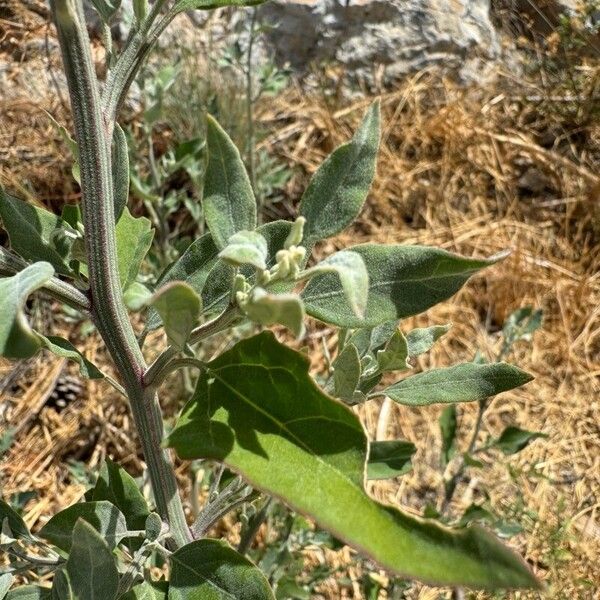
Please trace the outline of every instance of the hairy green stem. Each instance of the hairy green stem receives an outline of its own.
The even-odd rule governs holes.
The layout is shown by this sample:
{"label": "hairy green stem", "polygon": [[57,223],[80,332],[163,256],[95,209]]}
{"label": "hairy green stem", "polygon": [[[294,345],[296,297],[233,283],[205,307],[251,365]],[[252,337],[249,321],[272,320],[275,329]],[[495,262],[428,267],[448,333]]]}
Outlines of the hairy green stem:
{"label": "hairy green stem", "polygon": [[81,0],[50,0],[58,33],[69,90],[80,158],[83,218],[86,234],[86,250],[89,272],[92,317],[113,359],[124,384],[148,468],[158,512],[169,524],[175,545],[180,546],[192,540],[186,522],[173,467],[167,452],[161,448],[163,426],[159,404],[155,393],[144,388],[143,379],[146,365],[128,316],[123,300],[116,258],[115,222],[110,147],[113,126],[104,119],[101,108],[97,81],[91,57],[90,44],[85,25]]}

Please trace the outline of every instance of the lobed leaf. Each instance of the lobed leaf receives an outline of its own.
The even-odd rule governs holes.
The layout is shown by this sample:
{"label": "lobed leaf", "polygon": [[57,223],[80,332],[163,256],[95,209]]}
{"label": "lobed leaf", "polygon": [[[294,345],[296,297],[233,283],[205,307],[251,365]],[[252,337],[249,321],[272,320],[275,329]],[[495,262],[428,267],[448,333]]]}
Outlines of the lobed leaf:
{"label": "lobed leaf", "polygon": [[300,202],[299,214],[307,219],[304,231],[304,245],[311,247],[316,241],[330,237],[343,230],[354,221],[362,209],[375,174],[376,162],[380,139],[380,104],[377,100],[369,108],[359,128],[350,142],[339,147],[326,159],[313,176]]}
{"label": "lobed leaf", "polygon": [[302,292],[308,314],[322,321],[343,327],[354,328],[371,328],[384,323],[417,314],[448,298],[458,291],[471,275],[498,261],[498,257],[487,260],[466,258],[439,249],[421,246],[364,244],[349,249],[363,257],[369,276],[368,302],[364,318],[357,317],[346,299],[343,288],[335,275],[325,274],[313,278]]}
{"label": "lobed leaf", "polygon": [[404,379],[386,389],[381,392],[398,403],[415,406],[421,406],[439,403],[446,403],[467,402],[481,400],[505,391],[521,386],[533,379],[531,375],[514,366],[502,362],[489,364],[464,363],[450,367],[430,370]]}
{"label": "lobed leaf", "polygon": [[402,440],[391,440],[389,441],[374,441],[369,444],[369,456],[367,464],[367,478],[370,480],[379,480],[395,478],[404,474],[410,471],[412,467],[411,459],[416,450],[415,444]]}
{"label": "lobed leaf", "polygon": [[27,267],[20,272],[10,277],[0,278],[0,302],[2,309],[0,316],[0,356],[16,359],[28,358],[34,355],[39,349],[41,345],[40,337],[30,327],[23,311],[27,299],[30,294],[44,285],[54,274],[54,268],[47,262],[37,262]]}
{"label": "lobed leaf", "polygon": [[121,284],[123,291],[135,281],[143,261],[152,243],[154,232],[148,219],[144,217],[134,218],[126,206],[125,207],[116,225],[117,260]]}
{"label": "lobed leaf", "polygon": [[223,462],[242,475],[254,486],[282,499],[294,509],[315,519],[319,525],[366,554],[381,565],[398,574],[441,584],[480,587],[537,587],[537,582],[522,561],[495,538],[479,528],[453,532],[438,525],[411,517],[397,509],[377,503],[363,490],[368,443],[363,428],[353,411],[318,390],[308,371],[308,358],[278,343],[269,331],[241,342],[208,364],[199,380],[194,395],[183,411],[166,442],[184,459],[208,458]]}

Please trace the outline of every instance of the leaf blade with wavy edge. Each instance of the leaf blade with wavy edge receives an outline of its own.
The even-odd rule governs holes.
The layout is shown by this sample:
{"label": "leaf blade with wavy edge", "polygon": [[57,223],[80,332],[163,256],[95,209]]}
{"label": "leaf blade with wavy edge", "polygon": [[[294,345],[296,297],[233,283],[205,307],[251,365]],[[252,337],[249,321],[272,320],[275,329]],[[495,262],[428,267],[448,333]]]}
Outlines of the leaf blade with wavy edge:
{"label": "leaf blade with wavy edge", "polygon": [[343,327],[356,328],[371,328],[388,321],[415,315],[448,298],[458,291],[469,277],[485,267],[495,264],[502,257],[494,257],[486,260],[465,258],[439,249],[422,246],[365,244],[347,249],[362,255],[369,274],[369,291],[365,319],[359,319],[345,299],[343,289],[334,274],[324,274],[311,279],[301,294],[305,302],[307,313],[322,321]]}
{"label": "leaf blade with wavy edge", "polygon": [[536,587],[536,580],[519,558],[484,531],[476,528],[454,533],[439,526],[409,516],[391,507],[378,504],[364,492],[365,465],[368,448],[365,433],[357,417],[341,403],[325,395],[308,375],[308,358],[277,342],[272,333],[266,332],[241,342],[209,364],[200,379],[194,396],[186,406],[167,442],[183,458],[209,458],[223,462],[243,475],[252,485],[282,499],[294,509],[315,519],[322,527],[368,555],[381,565],[399,574],[442,584],[482,587]]}
{"label": "leaf blade with wavy edge", "polygon": [[83,519],[79,519],[75,525],[71,550],[66,565],[74,600],[115,600],[118,588],[119,576],[114,556],[106,543],[95,529]]}
{"label": "leaf blade with wavy edge", "polygon": [[450,367],[430,370],[404,379],[397,383],[382,390],[380,395],[385,395],[399,403],[414,406],[423,406],[438,403],[451,403],[477,401],[520,386],[532,380],[532,376],[516,367],[505,363],[480,364],[470,363],[464,363]]}
{"label": "leaf blade with wavy edge", "polygon": [[136,278],[145,257],[152,243],[154,232],[148,219],[144,217],[133,217],[127,207],[125,207],[116,225],[117,262],[122,289],[125,290]]}
{"label": "leaf blade with wavy edge", "polygon": [[274,600],[274,596],[265,577],[260,570],[247,559],[229,547],[226,543],[216,540],[203,539],[193,542],[178,550],[170,556],[171,572],[168,595],[168,600]]}
{"label": "leaf blade with wavy edge", "polygon": [[54,274],[54,269],[51,264],[44,262],[39,262],[31,265],[15,275],[0,279],[0,304],[2,308],[0,315],[0,356],[16,359],[28,358],[32,356],[40,349],[41,343],[39,336],[31,329],[23,312],[24,305],[29,295],[44,285]]}
{"label": "leaf blade with wavy edge", "polygon": [[378,100],[372,104],[351,141],[337,148],[322,164],[313,176],[301,199],[299,210],[299,214],[307,219],[304,231],[304,242],[307,247],[312,246],[316,241],[330,237],[343,230],[355,220],[363,206],[374,177],[380,138],[380,105]]}
{"label": "leaf blade with wavy edge", "polygon": [[73,542],[75,524],[81,519],[85,520],[88,524],[99,532],[111,547],[115,547],[127,534],[127,525],[124,515],[111,502],[105,501],[79,503],[71,506],[54,515],[40,530],[39,535],[62,550],[68,552]]}
{"label": "leaf blade with wavy edge", "polygon": [[236,233],[243,230],[251,231],[255,229],[257,224],[257,208],[250,181],[238,149],[214,118],[207,114],[207,134],[208,162],[205,175],[203,203],[204,217],[216,245],[221,251],[226,247],[230,238]]}

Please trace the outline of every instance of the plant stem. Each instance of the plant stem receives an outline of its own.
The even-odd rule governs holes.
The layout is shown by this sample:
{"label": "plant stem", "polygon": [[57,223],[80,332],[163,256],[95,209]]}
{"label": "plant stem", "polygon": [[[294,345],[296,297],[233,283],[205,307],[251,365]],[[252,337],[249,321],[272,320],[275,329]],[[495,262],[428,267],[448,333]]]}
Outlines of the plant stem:
{"label": "plant stem", "polygon": [[158,511],[169,524],[175,545],[181,546],[192,540],[179,495],[173,466],[166,451],[161,448],[163,433],[162,418],[156,394],[143,386],[143,378],[146,366],[123,301],[116,257],[115,221],[110,148],[112,128],[102,116],[98,87],[92,60],[81,0],[50,0],[58,33],[71,101],[75,130],[80,156],[83,219],[86,233],[86,252],[88,261],[92,317],[113,359],[124,384],[148,468]]}
{"label": "plant stem", "polygon": [[[249,39],[246,60],[245,74],[246,76],[246,101],[247,135],[247,156],[249,177],[253,191],[257,195],[256,182],[256,167],[255,144],[255,128],[253,110],[254,99],[253,82],[253,70],[252,65],[254,42],[254,35],[257,16],[257,8],[253,8],[252,13],[249,30]],[[258,197],[259,219],[262,214],[262,199]]]}

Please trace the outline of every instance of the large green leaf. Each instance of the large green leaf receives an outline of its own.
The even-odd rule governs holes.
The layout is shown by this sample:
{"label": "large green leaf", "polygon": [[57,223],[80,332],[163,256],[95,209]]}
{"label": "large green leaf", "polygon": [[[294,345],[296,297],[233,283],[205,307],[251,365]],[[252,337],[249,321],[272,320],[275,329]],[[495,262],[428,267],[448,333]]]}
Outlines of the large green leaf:
{"label": "large green leaf", "polygon": [[63,234],[72,230],[62,218],[44,209],[6,194],[0,186],[0,215],[3,225],[9,236],[11,248],[18,254],[25,259],[32,262],[43,261],[50,263],[58,273],[65,275],[73,275],[68,263],[72,242]]}
{"label": "large green leaf", "polygon": [[484,364],[464,363],[452,367],[430,370],[404,379],[381,392],[393,400],[402,404],[420,406],[438,403],[446,403],[467,402],[480,400],[525,384],[533,379],[531,375],[512,365],[501,363]]}
{"label": "large green leaf", "polygon": [[308,372],[308,358],[277,342],[272,333],[265,332],[241,342],[206,366],[193,397],[185,407],[166,443],[185,459],[209,458],[221,461],[242,474],[252,485],[282,499],[294,509],[315,519],[320,525],[395,573],[441,584],[481,587],[518,587],[537,586],[536,580],[519,558],[483,530],[474,528],[454,533],[435,524],[411,517],[395,508],[379,504],[367,495],[363,487],[368,444],[363,428],[354,412],[318,389]]}
{"label": "large green leaf", "polygon": [[257,224],[257,212],[256,203],[248,175],[236,146],[214,118],[207,115],[207,126],[208,163],[205,177],[203,202],[204,216],[216,245],[221,250],[226,247],[230,237],[239,231],[255,229]]}
{"label": "large green leaf", "polygon": [[23,310],[26,300],[31,293],[40,288],[54,275],[54,268],[47,262],[38,262],[27,267],[22,271],[10,277],[0,278],[0,305],[2,309],[0,313],[0,355],[9,358],[19,359],[32,357],[39,349],[42,344],[39,336],[31,329],[24,314]]}
{"label": "large green leaf", "polygon": [[170,556],[171,572],[168,595],[168,600],[274,600],[274,596],[263,573],[248,560],[221,541],[205,539],[193,542],[178,550]]}
{"label": "large green leaf", "polygon": [[69,577],[66,570],[62,569],[55,572],[52,587],[52,600],[74,600],[73,593],[71,586]]}
{"label": "large green leaf", "polygon": [[106,543],[95,529],[83,519],[79,519],[75,525],[73,536],[73,541],[66,567],[69,578],[74,600],[116,600],[119,581],[119,576],[114,556]]}
{"label": "large green leaf", "polygon": [[74,539],[74,529],[77,522],[82,519],[99,532],[107,543],[114,548],[127,534],[127,524],[125,518],[116,506],[107,501],[77,503],[54,515],[42,528],[39,533],[42,538],[46,539],[62,550],[69,552]]}
{"label": "large green leaf", "polygon": [[380,102],[375,102],[368,110],[361,125],[350,142],[339,147],[326,159],[313,176],[301,200],[299,214],[306,218],[304,233],[305,245],[310,246],[316,241],[332,236],[344,229],[355,220],[364,204],[375,173],[380,137]]}
{"label": "large green leaf", "polygon": [[154,233],[149,220],[144,217],[134,218],[126,206],[125,207],[116,226],[117,260],[122,289],[126,289],[136,278],[143,260],[151,246]]}
{"label": "large green leaf", "polygon": [[15,539],[22,539],[31,540],[33,539],[26,524],[20,515],[8,504],[4,501],[0,499],[0,532],[2,529],[2,525],[6,519],[12,534]]}
{"label": "large green leaf", "polygon": [[50,588],[42,587],[34,585],[28,585],[11,590],[6,597],[5,600],[51,600],[51,592]]}
{"label": "large green leaf", "polygon": [[369,456],[367,466],[367,478],[371,480],[377,480],[394,478],[406,473],[412,468],[411,459],[416,450],[415,444],[402,440],[390,440],[388,441],[379,441],[371,442],[369,450]]}
{"label": "large green leaf", "polygon": [[323,321],[343,327],[358,328],[374,327],[385,322],[417,314],[448,298],[458,291],[471,275],[486,267],[495,263],[497,259],[484,260],[467,258],[452,254],[440,249],[422,246],[366,244],[349,248],[362,256],[369,274],[369,289],[367,309],[363,320],[357,317],[345,297],[344,291],[337,277],[333,274],[320,275],[311,280],[302,293],[307,313]]}

